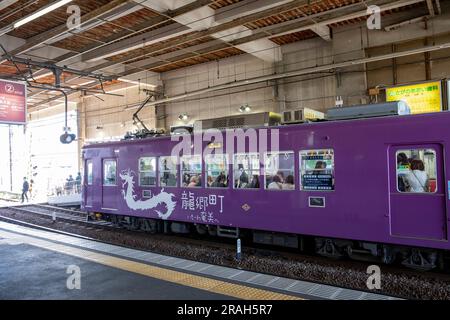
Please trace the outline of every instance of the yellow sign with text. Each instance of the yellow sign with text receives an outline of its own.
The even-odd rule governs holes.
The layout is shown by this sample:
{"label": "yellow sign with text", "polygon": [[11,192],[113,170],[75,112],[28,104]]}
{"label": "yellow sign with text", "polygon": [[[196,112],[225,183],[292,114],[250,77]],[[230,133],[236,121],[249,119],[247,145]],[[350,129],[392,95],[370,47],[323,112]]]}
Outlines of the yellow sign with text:
{"label": "yellow sign with text", "polygon": [[392,87],[386,89],[386,98],[388,102],[397,101],[401,100],[406,102],[410,108],[412,114],[428,113],[433,112],[440,112],[442,109],[441,83],[439,82],[429,82],[420,84],[403,86]]}

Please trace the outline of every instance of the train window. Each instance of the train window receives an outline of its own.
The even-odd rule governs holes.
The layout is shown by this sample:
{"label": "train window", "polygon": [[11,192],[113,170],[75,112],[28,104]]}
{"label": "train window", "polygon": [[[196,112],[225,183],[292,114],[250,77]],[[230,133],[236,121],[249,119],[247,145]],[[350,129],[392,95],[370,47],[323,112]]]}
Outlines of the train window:
{"label": "train window", "polygon": [[398,150],[396,154],[397,164],[397,191],[403,193],[433,193],[437,192],[437,163],[435,150],[431,149],[425,149],[412,149]]}
{"label": "train window", "polygon": [[168,156],[164,157],[159,157],[159,181],[160,187],[176,187],[178,178],[177,163],[177,157],[173,156]]}
{"label": "train window", "polygon": [[104,160],[103,164],[104,168],[103,172],[104,172],[103,180],[103,184],[106,185],[111,185],[115,186],[116,184],[116,161],[114,160]]}
{"label": "train window", "polygon": [[182,186],[190,188],[193,187],[201,187],[202,185],[201,172],[202,174],[202,159],[201,155],[195,155],[191,156],[183,156],[181,159],[181,167],[182,169],[181,174],[182,182]]}
{"label": "train window", "polygon": [[93,184],[93,165],[92,160],[87,160],[86,163],[86,178],[88,186]]}
{"label": "train window", "polygon": [[139,159],[139,185],[142,186],[156,186],[156,158],[154,157],[143,157]]}
{"label": "train window", "polygon": [[228,187],[228,166],[227,155],[221,154],[208,154],[205,158],[206,171],[207,181],[207,188],[224,188]]}
{"label": "train window", "polygon": [[265,154],[264,169],[265,185],[265,189],[270,190],[295,190],[295,184],[294,180],[295,172],[294,152],[290,151],[288,152],[274,152]]}
{"label": "train window", "polygon": [[260,170],[260,165],[259,154],[238,154],[234,155],[234,167],[233,171],[234,181],[234,188],[239,189],[258,189],[260,186],[259,180]]}
{"label": "train window", "polygon": [[334,149],[322,149],[320,150],[306,150],[300,152],[300,172],[301,190],[308,191],[332,191],[335,189],[334,168]]}

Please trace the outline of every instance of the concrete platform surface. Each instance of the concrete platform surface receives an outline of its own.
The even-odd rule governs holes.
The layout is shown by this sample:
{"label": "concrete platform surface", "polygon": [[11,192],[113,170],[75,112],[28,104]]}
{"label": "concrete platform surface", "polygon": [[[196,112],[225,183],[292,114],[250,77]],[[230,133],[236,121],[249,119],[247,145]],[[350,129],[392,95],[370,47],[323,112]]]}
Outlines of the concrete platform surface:
{"label": "concrete platform surface", "polygon": [[[207,264],[103,243],[88,239],[0,222],[0,299],[7,299],[231,299],[273,299],[280,300],[303,299],[390,300],[394,298],[374,293],[364,292],[257,273]],[[69,289],[66,284],[69,280],[69,287],[77,283],[77,278],[82,289]]]}
{"label": "concrete platform surface", "polygon": [[[230,299],[234,298],[202,290],[184,286],[107,266],[89,261],[22,243],[8,244],[0,241],[0,269],[0,299],[25,299],[29,300],[42,299],[61,299],[65,300],[80,299],[130,299],[175,300],[180,299],[187,300],[194,299],[198,300],[209,299]],[[74,266],[80,270],[79,290],[73,275],[75,275]]]}

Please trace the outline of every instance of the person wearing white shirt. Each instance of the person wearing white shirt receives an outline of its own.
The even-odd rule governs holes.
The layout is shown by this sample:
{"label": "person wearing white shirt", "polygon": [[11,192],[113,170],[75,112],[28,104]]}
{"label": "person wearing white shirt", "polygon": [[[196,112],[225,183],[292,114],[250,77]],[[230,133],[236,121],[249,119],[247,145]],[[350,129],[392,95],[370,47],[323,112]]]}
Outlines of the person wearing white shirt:
{"label": "person wearing white shirt", "polygon": [[429,192],[428,183],[428,176],[425,170],[423,161],[419,160],[412,160],[411,163],[411,170],[407,173],[405,177],[410,187],[408,192],[413,192],[420,193]]}
{"label": "person wearing white shirt", "polygon": [[272,178],[272,182],[268,185],[267,189],[276,190],[281,190],[282,188],[282,181],[279,175],[274,175]]}

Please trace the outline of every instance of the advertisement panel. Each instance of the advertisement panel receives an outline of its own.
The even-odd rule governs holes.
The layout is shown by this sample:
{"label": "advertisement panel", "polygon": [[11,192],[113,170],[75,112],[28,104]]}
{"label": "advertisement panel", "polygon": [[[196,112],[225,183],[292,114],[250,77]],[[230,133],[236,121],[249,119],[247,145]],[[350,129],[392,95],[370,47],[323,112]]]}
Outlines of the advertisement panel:
{"label": "advertisement panel", "polygon": [[442,89],[440,80],[435,82],[428,82],[419,84],[400,86],[386,88],[386,98],[387,102],[404,100],[409,105],[412,114],[436,112],[442,111]]}
{"label": "advertisement panel", "polygon": [[27,93],[26,86],[24,83],[8,81],[0,79],[0,123],[15,124],[26,124],[26,97]]}

